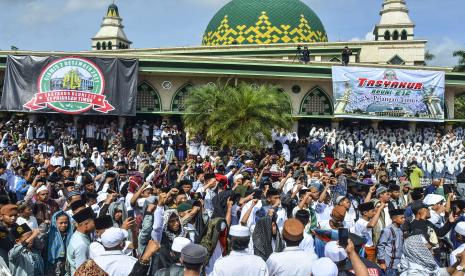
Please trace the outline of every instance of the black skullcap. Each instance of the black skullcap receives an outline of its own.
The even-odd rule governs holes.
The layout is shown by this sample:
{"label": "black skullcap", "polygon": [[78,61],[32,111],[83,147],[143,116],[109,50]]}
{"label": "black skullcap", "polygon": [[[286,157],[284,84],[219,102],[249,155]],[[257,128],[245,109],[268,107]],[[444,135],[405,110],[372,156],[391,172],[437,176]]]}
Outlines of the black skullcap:
{"label": "black skullcap", "polygon": [[388,192],[389,191],[400,191],[400,186],[394,183],[391,183],[389,186]]}
{"label": "black skullcap", "polygon": [[86,205],[85,201],[81,199],[82,200],[77,200],[71,203],[70,206],[70,207],[73,212],[79,208],[83,207],[87,206]]}
{"label": "black skullcap", "polygon": [[16,238],[14,239],[18,239],[25,233],[32,231],[30,227],[25,223],[24,224],[18,225],[17,224],[13,226],[11,230],[11,234]]}
{"label": "black skullcap", "polygon": [[405,211],[405,209],[391,209],[393,210],[389,210],[389,215],[391,218],[395,216],[404,215]]}
{"label": "black skullcap", "polygon": [[266,194],[266,197],[272,196],[279,195],[281,194],[279,190],[271,187],[271,189],[270,187]]}
{"label": "black skullcap", "polygon": [[424,195],[424,192],[422,188],[415,188],[411,193],[412,200],[417,200],[421,199]]}
{"label": "black skullcap", "polygon": [[204,176],[204,180],[207,181],[213,178],[215,178],[215,174],[211,173],[206,174]]}
{"label": "black skullcap", "polygon": [[358,206],[358,210],[361,212],[369,211],[375,208],[375,206],[373,202],[365,202],[367,203],[363,203]]}
{"label": "black skullcap", "polygon": [[74,215],[73,214],[73,218],[77,223],[81,223],[85,221],[90,219],[94,219],[94,213],[92,209],[93,208],[88,207],[80,211]]}
{"label": "black skullcap", "polygon": [[75,182],[67,181],[69,182],[65,182],[64,185],[65,189],[67,187],[74,187],[75,186]]}
{"label": "black skullcap", "polygon": [[113,227],[113,221],[111,217],[112,216],[106,215],[105,216],[101,216],[95,219],[94,221],[96,230],[100,230],[107,229]]}
{"label": "black skullcap", "polygon": [[417,201],[412,203],[411,208],[413,212],[416,215],[417,214],[419,210],[424,208],[428,209],[428,206],[421,201]]}

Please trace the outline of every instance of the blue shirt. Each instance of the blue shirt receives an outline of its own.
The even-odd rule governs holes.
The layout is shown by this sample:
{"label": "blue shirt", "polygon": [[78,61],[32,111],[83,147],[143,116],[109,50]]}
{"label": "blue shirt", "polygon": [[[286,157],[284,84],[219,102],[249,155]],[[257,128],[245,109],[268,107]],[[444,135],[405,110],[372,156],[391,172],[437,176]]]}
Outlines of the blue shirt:
{"label": "blue shirt", "polygon": [[76,231],[72,236],[69,245],[67,249],[67,261],[69,262],[71,271],[71,275],[73,275],[79,266],[86,261],[89,257],[89,252],[90,240],[89,236],[83,233]]}

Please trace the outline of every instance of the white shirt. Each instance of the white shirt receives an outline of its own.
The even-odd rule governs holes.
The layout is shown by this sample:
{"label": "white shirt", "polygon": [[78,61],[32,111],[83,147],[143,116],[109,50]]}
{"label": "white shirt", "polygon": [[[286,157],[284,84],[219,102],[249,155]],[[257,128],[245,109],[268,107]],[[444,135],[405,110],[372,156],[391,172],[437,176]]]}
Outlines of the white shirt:
{"label": "white shirt", "polygon": [[100,256],[106,252],[105,249],[101,243],[97,242],[92,242],[89,247],[89,257],[90,259],[94,259],[99,256]]}
{"label": "white shirt", "polygon": [[64,158],[61,156],[52,156],[50,159],[50,164],[54,166],[64,166]]}
{"label": "white shirt", "polygon": [[276,276],[283,275],[281,276],[296,275],[311,275],[311,271],[313,262],[319,258],[314,254],[303,251],[298,247],[287,247],[282,252],[276,253],[272,253],[266,263],[268,268],[269,276]]}
{"label": "white shirt", "polygon": [[[256,212],[262,208],[262,201],[258,201],[251,213],[247,222],[247,227],[252,230],[252,226],[255,226],[256,222]],[[281,233],[283,228],[285,220],[287,219],[287,214],[285,209],[283,208],[278,208],[277,214],[277,218],[276,223]],[[245,204],[242,210],[240,220],[241,222],[243,217],[246,214],[248,209],[251,208],[253,202],[249,200],[249,202]]]}
{"label": "white shirt", "polygon": [[25,223],[33,230],[38,228],[38,224],[37,219],[33,216],[32,215],[27,219],[22,217],[18,217],[16,221],[16,224],[21,225]]}
{"label": "white shirt", "polygon": [[124,255],[121,251],[107,251],[98,256],[94,259],[95,263],[103,270],[111,276],[126,276],[130,274],[132,270],[134,265],[137,261],[136,258]]}
{"label": "white shirt", "polygon": [[220,243],[220,241],[218,241],[213,252],[207,265],[205,268],[205,272],[207,276],[209,276],[213,275],[213,271],[215,263],[221,258],[222,258],[222,255],[223,249]]}
{"label": "white shirt", "polygon": [[366,238],[367,241],[365,246],[372,247],[374,246],[372,238],[372,230],[371,228],[367,228],[367,226],[369,222],[362,218],[358,218],[360,219],[355,223],[354,231],[354,235],[355,234],[361,237]]}
{"label": "white shirt", "polygon": [[217,276],[236,275],[249,276],[267,276],[268,272],[266,264],[263,259],[255,255],[251,255],[244,251],[231,251],[230,255],[227,256],[216,261],[212,275]]}
{"label": "white shirt", "polygon": [[456,263],[457,259],[456,256],[465,250],[465,244],[461,244],[458,248],[452,251],[450,255],[450,266],[452,266]]}

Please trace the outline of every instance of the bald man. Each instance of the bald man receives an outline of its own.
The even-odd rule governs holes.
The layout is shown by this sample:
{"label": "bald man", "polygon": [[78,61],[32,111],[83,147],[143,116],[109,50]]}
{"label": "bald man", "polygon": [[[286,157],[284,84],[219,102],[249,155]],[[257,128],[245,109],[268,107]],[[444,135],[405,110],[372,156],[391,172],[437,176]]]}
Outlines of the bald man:
{"label": "bald man", "polygon": [[12,226],[16,223],[16,220],[18,216],[18,209],[16,205],[12,204],[8,204],[1,207],[0,212],[0,257],[8,264],[8,253],[10,249],[14,246],[15,242],[15,238],[11,235],[10,231]]}

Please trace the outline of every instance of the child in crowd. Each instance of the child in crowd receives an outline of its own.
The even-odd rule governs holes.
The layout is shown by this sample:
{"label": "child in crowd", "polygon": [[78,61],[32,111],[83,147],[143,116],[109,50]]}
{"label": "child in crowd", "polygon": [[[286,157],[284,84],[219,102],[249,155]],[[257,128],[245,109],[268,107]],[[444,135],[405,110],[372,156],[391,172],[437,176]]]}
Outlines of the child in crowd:
{"label": "child in crowd", "polygon": [[41,233],[39,229],[32,230],[26,223],[14,226],[11,232],[15,238],[16,245],[9,251],[9,267],[12,275],[15,276],[38,275],[44,275],[44,263],[40,252],[41,248],[40,243],[37,239]]}
{"label": "child in crowd", "polygon": [[18,208],[19,217],[17,219],[16,223],[19,225],[26,223],[31,229],[36,229],[38,228],[38,224],[37,220],[33,215],[33,213],[32,208],[30,204],[25,202],[21,204],[20,204]]}

